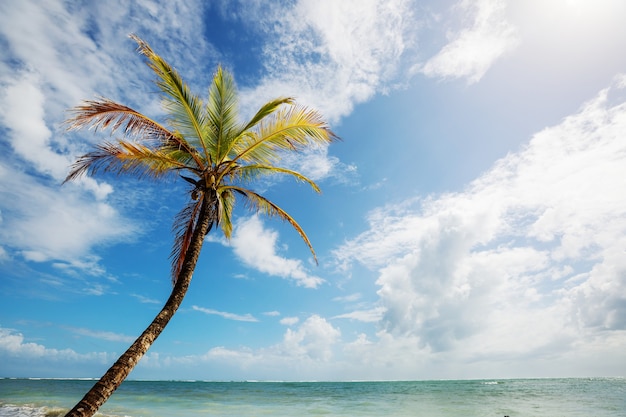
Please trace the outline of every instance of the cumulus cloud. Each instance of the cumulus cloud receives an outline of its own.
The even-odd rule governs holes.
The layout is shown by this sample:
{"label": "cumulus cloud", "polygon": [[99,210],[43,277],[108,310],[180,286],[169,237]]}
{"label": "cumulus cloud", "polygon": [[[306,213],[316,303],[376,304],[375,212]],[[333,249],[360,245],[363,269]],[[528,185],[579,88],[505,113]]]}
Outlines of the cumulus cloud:
{"label": "cumulus cloud", "polygon": [[[341,335],[340,330],[334,327],[325,319],[317,315],[312,315],[302,322],[298,328],[294,329],[290,328],[286,330],[282,340],[279,344],[269,347],[261,349],[254,354],[260,359],[274,361],[278,358],[282,358],[288,362],[297,361],[315,361],[328,362],[333,356],[333,347],[338,342]],[[239,356],[234,350],[231,354]],[[243,353],[249,353],[248,350]]]}
{"label": "cumulus cloud", "polygon": [[[65,373],[64,376],[78,377],[93,376],[80,371],[76,371],[77,364],[102,366],[109,363],[113,358],[109,353],[101,352],[95,352],[83,354],[78,353],[71,349],[60,349],[49,348],[42,344],[26,341],[24,335],[12,329],[0,327],[0,361],[2,359],[4,375],[33,376],[20,374],[25,371],[24,364],[28,364],[29,372],[49,372],[51,362],[58,366],[55,372],[63,368],[73,373]],[[49,376],[61,376],[57,373]]]}
{"label": "cumulus cloud", "polygon": [[46,347],[32,342],[24,343],[24,339],[23,334],[17,333],[10,329],[0,328],[0,348],[4,352],[11,354],[18,354],[30,357],[34,356],[39,357],[43,355],[46,351]]}
{"label": "cumulus cloud", "polygon": [[[291,327],[286,330],[281,341],[274,345],[253,349],[246,347],[235,349],[222,346],[216,346],[201,354],[178,356],[161,355],[156,352],[149,353],[143,358],[138,367],[138,372],[148,372],[152,369],[159,369],[168,368],[175,372],[184,369],[187,375],[195,369],[203,369],[198,375],[206,375],[205,367],[210,367],[212,373],[217,367],[226,366],[229,370],[229,374],[233,375],[239,372],[247,378],[252,378],[256,375],[266,380],[284,375],[281,370],[288,366],[291,374],[304,379],[316,379],[323,375],[328,376],[336,366],[334,362],[336,346],[340,341],[341,331],[319,315],[313,315],[304,320],[296,329]],[[294,322],[291,326],[298,324]]]}
{"label": "cumulus cloud", "polygon": [[469,26],[453,31],[449,35],[449,42],[435,56],[430,59],[420,68],[421,72],[430,77],[451,78],[465,78],[470,83],[474,83],[480,80],[497,59],[507,52],[516,47],[519,43],[515,28],[507,22],[505,13],[506,3],[502,0],[487,0],[473,1],[463,0],[455,6],[455,11],[473,22]]}
{"label": "cumulus cloud", "polygon": [[340,336],[340,331],[333,326],[320,316],[314,315],[306,320],[297,330],[287,329],[282,344],[280,348],[291,356],[305,356],[314,360],[319,360],[328,361],[332,356],[332,347],[337,341]]}
{"label": "cumulus cloud", "polygon": [[625,340],[626,263],[623,250],[626,246],[626,196],[620,191],[626,177],[626,148],[622,139],[626,126],[626,99],[621,76],[613,84],[560,124],[537,133],[523,149],[502,159],[464,191],[410,201],[396,207],[385,207],[371,213],[369,230],[341,247],[336,254],[340,262],[358,262],[379,271],[377,283],[381,305],[384,309],[379,337],[389,335],[432,352],[450,352],[461,348],[466,355],[545,355],[557,352],[579,352],[582,344],[596,340]]}
{"label": "cumulus cloud", "polygon": [[300,260],[286,258],[279,255],[277,246],[278,242],[278,232],[265,228],[258,216],[252,216],[247,218],[242,218],[236,223],[230,244],[235,254],[247,265],[261,272],[271,275],[293,280],[299,285],[309,288],[316,288],[325,281],[321,278],[309,274]]}

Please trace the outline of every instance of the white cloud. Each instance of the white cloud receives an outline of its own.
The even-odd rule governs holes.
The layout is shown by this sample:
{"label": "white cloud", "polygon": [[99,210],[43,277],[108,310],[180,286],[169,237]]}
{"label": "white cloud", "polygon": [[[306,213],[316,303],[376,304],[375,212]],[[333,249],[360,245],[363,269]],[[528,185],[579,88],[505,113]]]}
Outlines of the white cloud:
{"label": "white cloud", "polygon": [[131,296],[139,300],[140,303],[151,304],[162,304],[162,301],[161,301],[148,297],[138,294],[131,294]]}
{"label": "white cloud", "polygon": [[22,334],[16,333],[10,329],[0,328],[0,349],[4,352],[12,354],[20,354],[26,356],[33,356],[38,357],[43,355],[46,351],[45,347],[35,343],[24,343],[24,338]]}
{"label": "white cloud", "polygon": [[200,307],[194,305],[192,308],[195,311],[199,311],[211,315],[217,315],[229,320],[241,321],[248,322],[259,322],[256,318],[250,314],[241,315],[233,313],[218,311],[217,310]]}
{"label": "white cloud", "polygon": [[560,124],[537,133],[525,148],[498,161],[493,168],[475,181],[463,192],[407,201],[404,205],[376,210],[369,217],[370,229],[339,249],[336,256],[343,264],[357,261],[379,271],[378,281],[380,302],[385,311],[376,343],[383,343],[386,337],[443,355],[452,352],[465,358],[512,357],[524,354],[539,360],[557,352],[573,360],[578,354],[590,359],[584,345],[601,340],[626,342],[626,256],[626,194],[622,193],[626,176],[626,148],[622,133],[626,131],[626,102],[618,76],[617,82]]}
{"label": "white cloud", "polygon": [[0,246],[0,262],[6,261],[10,259],[10,257],[7,252],[4,248]]}
{"label": "white cloud", "polygon": [[[199,378],[206,378],[207,368],[213,376],[218,368],[227,370],[229,377],[253,379],[257,376],[261,379],[269,380],[277,378],[285,378],[284,369],[289,369],[289,379],[315,380],[337,372],[335,358],[336,345],[340,342],[341,331],[319,315],[311,315],[295,329],[290,328],[285,331],[282,341],[274,345],[253,349],[246,347],[235,349],[217,346],[202,354],[179,356],[161,355],[157,352],[151,352],[143,358],[135,372],[149,372],[152,368],[162,372],[165,367],[174,374],[183,370],[183,375],[195,374]],[[337,380],[342,378],[337,374]]]}
{"label": "white cloud", "polygon": [[43,345],[32,342],[26,342],[22,334],[10,329],[0,327],[0,358],[4,358],[2,363],[9,364],[14,361],[29,361],[32,365],[34,361],[63,362],[68,361],[69,363],[88,362],[94,361],[100,364],[106,363],[111,359],[107,353],[98,353],[80,354],[70,349],[65,349],[61,350],[48,348]]}
{"label": "white cloud", "polygon": [[519,43],[515,28],[507,22],[505,13],[506,3],[502,0],[483,0],[477,1],[461,0],[454,10],[462,15],[466,15],[473,21],[469,27],[454,31],[449,35],[450,41],[433,57],[420,68],[421,72],[430,77],[453,78],[466,78],[469,83],[474,83],[480,80],[497,59],[507,52],[516,47]]}
{"label": "white cloud", "polygon": [[[268,361],[274,363],[289,363],[302,361],[309,362],[329,362],[333,356],[333,347],[339,340],[341,334],[340,330],[334,327],[323,318],[317,315],[311,315],[296,329],[287,329],[280,344],[266,348],[262,348],[255,352],[248,350],[236,351],[228,350],[230,356],[239,359],[242,355],[248,358],[248,367],[254,362]],[[212,352],[212,356],[218,352],[225,353],[226,349],[220,349]]]}
{"label": "white cloud", "polygon": [[346,296],[338,297],[333,298],[333,301],[344,302],[353,302],[357,301],[362,298],[362,294],[360,293],[354,293]]}
{"label": "white cloud", "polygon": [[297,317],[286,317],[280,320],[280,324],[288,326],[292,326],[298,323],[299,322],[299,318]]}
{"label": "white cloud", "polygon": [[[3,34],[9,42],[9,50],[14,60],[18,61],[23,68],[39,77],[41,83],[47,85],[46,92],[50,101],[47,106],[55,116],[69,105],[75,104],[81,99],[90,82],[102,83],[107,77],[103,75],[110,66],[105,54],[97,53],[93,43],[82,31],[81,26],[84,22],[84,11],[75,10],[71,14],[60,1],[51,1],[44,4],[33,2],[25,2],[4,4],[0,19]],[[12,77],[16,70],[6,60],[0,65],[2,77]],[[62,92],[53,96],[51,89]],[[71,69],[67,64],[72,62]]]}
{"label": "white cloud", "polygon": [[246,218],[242,218],[236,223],[230,244],[234,252],[246,265],[266,274],[294,280],[298,285],[310,288],[316,288],[325,281],[320,278],[309,274],[305,269],[300,260],[285,258],[277,254],[278,233],[265,228],[257,215]]}
{"label": "white cloud", "polygon": [[269,37],[264,50],[268,75],[260,86],[249,92],[258,104],[278,94],[295,95],[299,100],[318,109],[333,121],[350,113],[355,104],[364,102],[378,92],[384,92],[395,81],[407,51],[414,46],[414,23],[410,2],[403,0],[382,1],[378,0],[355,0],[338,2],[330,0],[300,0],[291,5],[282,4],[274,8],[267,4],[262,4],[262,10],[248,7],[248,18],[252,21],[263,20],[263,26],[272,30],[267,33]]}
{"label": "white cloud", "polygon": [[328,146],[322,146],[317,148],[311,148],[299,153],[287,153],[282,156],[281,163],[294,170],[301,173],[314,181],[318,181],[331,178],[340,183],[350,183],[355,181],[357,168],[353,165],[342,163],[338,158],[328,155]]}
{"label": "white cloud", "polygon": [[120,342],[131,343],[135,341],[136,337],[120,334],[112,332],[102,331],[95,331],[90,329],[82,328],[66,327],[66,329],[77,335],[84,336],[107,341]]}
{"label": "white cloud", "polygon": [[332,355],[332,347],[338,340],[340,336],[340,331],[335,328],[320,316],[314,315],[310,317],[296,330],[287,329],[281,347],[289,356],[305,356],[314,360],[320,360],[327,361],[331,359]]}
{"label": "white cloud", "polygon": [[7,166],[0,162],[0,193],[2,197],[3,227],[0,231],[0,236],[6,249],[10,248],[19,253],[26,259],[37,262],[57,260],[59,267],[66,266],[96,273],[103,272],[98,265],[98,257],[92,254],[92,248],[106,242],[128,239],[137,230],[108,203],[95,201],[85,201],[70,187],[53,187],[26,174],[14,167]]}
{"label": "white cloud", "polygon": [[26,73],[21,78],[13,80],[4,88],[0,97],[4,104],[0,108],[0,120],[10,131],[8,138],[16,154],[33,164],[39,172],[46,173],[58,180],[62,180],[65,176],[71,159],[66,155],[62,155],[51,149],[51,142],[52,131],[46,126],[44,110],[45,97],[41,90],[40,83],[36,74]]}
{"label": "white cloud", "polygon": [[383,307],[376,307],[371,309],[365,310],[358,310],[347,313],[341,314],[333,317],[333,319],[347,319],[354,320],[362,322],[371,323],[376,323],[380,322],[387,310]]}

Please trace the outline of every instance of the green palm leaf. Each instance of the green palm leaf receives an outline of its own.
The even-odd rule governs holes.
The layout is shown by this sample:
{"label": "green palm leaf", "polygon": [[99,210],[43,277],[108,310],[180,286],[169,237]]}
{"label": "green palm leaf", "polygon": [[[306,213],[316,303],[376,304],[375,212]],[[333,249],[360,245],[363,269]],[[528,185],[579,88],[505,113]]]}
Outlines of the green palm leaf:
{"label": "green palm leaf", "polygon": [[279,108],[283,104],[294,104],[294,99],[290,97],[285,97],[283,98],[278,98],[270,101],[262,106],[248,123],[243,127],[242,132],[249,130],[256,126],[258,123],[266,118]]}
{"label": "green palm leaf", "polygon": [[170,116],[169,123],[178,130],[183,137],[203,150],[206,160],[211,160],[208,144],[204,142],[210,128],[207,122],[207,118],[204,112],[204,104],[199,97],[191,93],[188,85],[184,83],[177,71],[151,49],[149,45],[135,35],[130,36],[137,42],[139,52],[148,58],[148,66],[154,71],[158,78],[156,83],[165,95],[163,104]]}
{"label": "green palm leaf", "polygon": [[214,146],[213,151],[213,161],[217,163],[221,162],[227,154],[234,136],[237,132],[238,124],[238,100],[234,80],[231,74],[226,72],[220,67],[218,67],[209,91],[209,98],[207,106],[208,117],[212,127],[209,134],[211,142]]}
{"label": "green palm leaf", "polygon": [[232,214],[235,204],[235,195],[231,190],[222,188],[218,190],[219,196],[218,195],[219,206],[219,215],[218,213],[219,223],[220,227],[224,234],[227,239],[231,238],[233,227],[232,218]]}
{"label": "green palm leaf", "polygon": [[268,165],[262,165],[257,164],[253,165],[245,165],[233,170],[232,177],[235,176],[242,181],[250,181],[262,175],[281,174],[285,174],[293,176],[298,180],[308,183],[316,192],[320,193],[322,191],[317,184],[307,177],[297,172],[289,169]]}
{"label": "green palm leaf", "polygon": [[233,158],[233,163],[241,159],[248,163],[271,164],[279,159],[281,151],[298,151],[307,147],[325,145],[337,139],[336,135],[331,131],[318,112],[299,105],[291,105],[282,107],[257,125],[258,129],[243,136],[234,148],[237,156]]}

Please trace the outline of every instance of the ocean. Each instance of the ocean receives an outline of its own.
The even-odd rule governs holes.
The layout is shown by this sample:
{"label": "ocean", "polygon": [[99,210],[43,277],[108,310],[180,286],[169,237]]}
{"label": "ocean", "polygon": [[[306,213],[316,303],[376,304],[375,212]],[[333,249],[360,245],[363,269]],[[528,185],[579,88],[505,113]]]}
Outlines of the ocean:
{"label": "ocean", "polygon": [[[435,381],[353,382],[214,382],[192,381],[126,381],[100,410],[102,417],[183,417],[216,416],[285,416],[293,417],[316,416],[363,416],[484,417],[529,417],[533,416],[552,417],[626,417],[626,378],[568,378],[564,379],[528,379]],[[0,417],[52,417],[63,416],[95,382],[89,380],[34,379],[0,379]]]}

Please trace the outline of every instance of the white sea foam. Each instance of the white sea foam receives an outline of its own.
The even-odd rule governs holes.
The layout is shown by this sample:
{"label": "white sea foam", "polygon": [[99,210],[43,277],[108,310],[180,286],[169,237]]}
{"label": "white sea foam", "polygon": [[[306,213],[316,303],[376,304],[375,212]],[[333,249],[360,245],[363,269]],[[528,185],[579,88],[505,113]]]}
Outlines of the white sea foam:
{"label": "white sea foam", "polygon": [[47,407],[18,406],[9,404],[5,404],[0,407],[0,417],[60,417],[64,416],[67,410],[59,409],[51,409]]}

